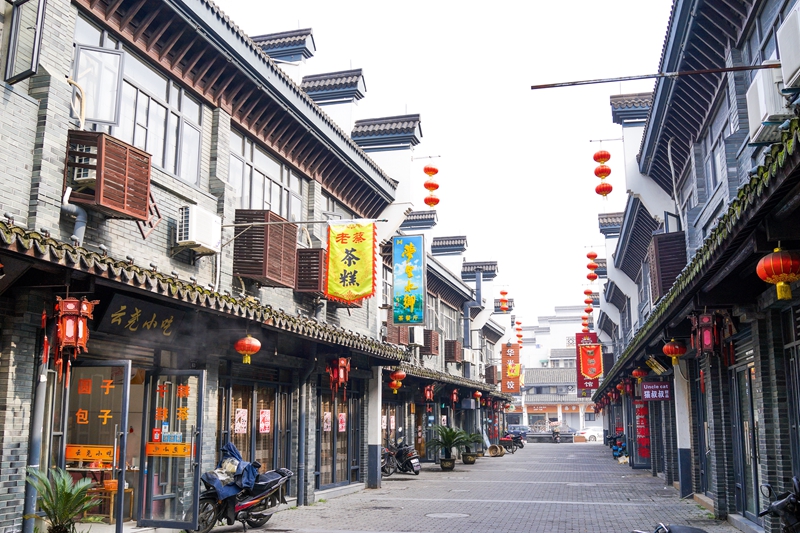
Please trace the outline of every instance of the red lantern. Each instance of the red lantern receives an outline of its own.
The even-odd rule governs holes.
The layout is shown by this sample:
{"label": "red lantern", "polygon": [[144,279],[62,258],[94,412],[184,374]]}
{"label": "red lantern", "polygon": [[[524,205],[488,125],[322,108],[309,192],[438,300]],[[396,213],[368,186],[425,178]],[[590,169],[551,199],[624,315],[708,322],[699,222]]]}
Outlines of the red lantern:
{"label": "red lantern", "polygon": [[672,365],[678,365],[678,358],[684,355],[687,351],[685,344],[677,341],[673,338],[670,342],[666,343],[662,349],[662,352],[666,355],[672,358]]}
{"label": "red lantern", "polygon": [[717,333],[715,315],[712,313],[705,313],[692,318],[692,322],[695,328],[697,335],[697,340],[696,347],[699,352],[714,352],[717,346]]}
{"label": "red lantern", "polygon": [[330,378],[330,386],[334,395],[336,395],[340,386],[344,389],[343,396],[346,400],[346,387],[349,379],[350,363],[350,359],[348,358],[340,357],[329,362],[327,370]]}
{"label": "red lantern", "polygon": [[403,370],[399,369],[396,370],[390,374],[390,379],[392,380],[401,381],[405,379],[406,378],[406,374]]}
{"label": "red lantern", "polygon": [[451,393],[451,403],[454,410],[455,406],[455,405],[458,401],[458,389],[453,389]]}
{"label": "red lantern", "polygon": [[590,328],[587,326],[586,326],[582,328],[582,332],[586,333],[590,332]]}
{"label": "red lantern", "polygon": [[591,314],[593,311],[593,307],[591,306],[587,306],[584,310],[587,314]]}
{"label": "red lantern", "polygon": [[621,382],[616,385],[617,392],[618,390],[620,394],[624,394],[624,384]]}
{"label": "red lantern", "polygon": [[587,274],[587,279],[588,279],[593,282],[594,281],[598,279],[598,275],[594,272],[592,271]]}
{"label": "red lantern", "polygon": [[430,178],[424,182],[424,188],[430,192],[432,192],[438,190],[439,186],[438,182],[434,179]]}
{"label": "red lantern", "polygon": [[520,321],[515,321],[515,323],[517,326],[521,326],[522,322]]}
{"label": "red lantern", "polygon": [[597,177],[601,179],[604,179],[610,175],[611,171],[610,167],[602,164],[597,167],[596,168],[594,172]]}
{"label": "red lantern", "polygon": [[[76,298],[61,298],[57,296],[57,300],[55,308],[55,314],[57,329],[58,356],[55,362],[60,379],[64,379],[67,387],[69,383],[69,375],[72,362],[81,351],[86,352],[89,335],[88,319],[93,319],[93,309],[100,301],[89,301],[85,297],[80,300]],[[63,348],[72,348],[65,352]]]}
{"label": "red lantern", "polygon": [[425,197],[424,202],[427,205],[432,209],[433,208],[437,205],[438,205],[440,201],[438,197],[432,193],[429,194],[429,195]]}
{"label": "red lantern", "polygon": [[481,396],[482,398],[482,394],[481,392],[476,390],[473,394],[473,396],[476,400],[480,400]]}
{"label": "red lantern", "polygon": [[587,268],[591,271],[593,271],[600,267],[599,266],[596,262],[592,261],[591,262],[587,264]]}
{"label": "red lantern", "polygon": [[[590,261],[594,261],[598,256],[596,252],[592,251],[589,251],[586,256]],[[590,291],[589,291],[590,293],[592,292]]]}
{"label": "red lantern", "polygon": [[585,289],[584,292],[585,295],[588,296],[593,296],[593,291],[590,289]]}
{"label": "red lantern", "polygon": [[439,170],[434,166],[430,165],[426,165],[423,170],[425,174],[426,174],[431,177],[437,174],[438,174]]}
{"label": "red lantern", "polygon": [[605,197],[612,192],[613,188],[610,183],[605,182],[601,182],[595,189],[596,193],[601,196]]}
{"label": "red lantern", "polygon": [[642,383],[643,378],[647,376],[648,372],[646,370],[639,368],[637,368],[633,370],[632,375],[635,379],[636,378],[638,383]]}
{"label": "red lantern", "polygon": [[582,320],[587,321],[589,319],[589,315],[587,314],[585,314],[581,316]]}
{"label": "red lantern", "polygon": [[243,364],[251,364],[251,356],[259,351],[261,347],[260,341],[248,334],[246,337],[240,339],[235,343],[234,348],[237,352],[243,356]]}
{"label": "red lantern", "polygon": [[423,390],[424,396],[426,402],[432,402],[434,399],[434,386],[435,385],[432,384],[425,386]]}
{"label": "red lantern", "polygon": [[594,300],[591,298],[586,298],[584,301],[584,302],[586,305],[590,305],[593,304]]}
{"label": "red lantern", "polygon": [[789,284],[800,279],[800,255],[792,252],[781,251],[781,248],[775,248],[773,253],[769,254],[761,259],[758,263],[756,270],[757,274],[763,281],[776,285],[777,293],[778,300],[790,300],[792,296]]}
{"label": "red lantern", "polygon": [[403,384],[399,381],[394,380],[389,382],[388,386],[392,389],[393,389],[393,394],[397,394],[397,390],[401,388]]}
{"label": "red lantern", "polygon": [[501,289],[500,294],[501,296],[499,300],[500,305],[500,309],[502,312],[506,312],[509,310],[507,294],[508,294],[508,291],[502,290]]}
{"label": "red lantern", "polygon": [[610,154],[608,151],[604,150],[600,150],[595,153],[593,157],[594,161],[600,164],[603,164],[607,162],[610,158]]}

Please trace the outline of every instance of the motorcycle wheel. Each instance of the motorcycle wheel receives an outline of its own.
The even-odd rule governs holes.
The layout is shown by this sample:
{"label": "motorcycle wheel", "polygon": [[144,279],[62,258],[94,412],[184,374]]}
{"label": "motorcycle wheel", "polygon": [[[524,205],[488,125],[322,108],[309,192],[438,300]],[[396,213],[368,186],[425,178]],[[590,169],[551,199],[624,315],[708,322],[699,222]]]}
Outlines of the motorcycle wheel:
{"label": "motorcycle wheel", "polygon": [[397,465],[395,461],[391,459],[388,459],[385,466],[381,468],[381,473],[382,477],[387,477],[392,475],[397,469]]}
{"label": "motorcycle wheel", "polygon": [[513,454],[515,453],[517,449],[517,446],[514,442],[511,447],[511,453]]}
{"label": "motorcycle wheel", "polygon": [[246,522],[249,526],[255,528],[260,527],[267,523],[270,519],[272,515],[268,515],[268,516],[262,518],[256,519],[247,519]]}
{"label": "motorcycle wheel", "polygon": [[524,448],[524,441],[520,441],[519,446],[518,444],[519,448]]}
{"label": "motorcycle wheel", "polygon": [[198,530],[192,530],[192,533],[208,533],[213,528],[217,521],[217,508],[215,498],[201,498],[198,507]]}

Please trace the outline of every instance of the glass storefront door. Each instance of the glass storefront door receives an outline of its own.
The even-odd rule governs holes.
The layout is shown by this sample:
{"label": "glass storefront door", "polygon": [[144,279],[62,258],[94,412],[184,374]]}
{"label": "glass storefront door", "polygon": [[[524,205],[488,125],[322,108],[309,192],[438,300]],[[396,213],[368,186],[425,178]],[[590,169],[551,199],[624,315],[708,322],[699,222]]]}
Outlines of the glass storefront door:
{"label": "glass storefront door", "polygon": [[753,362],[736,370],[733,378],[734,394],[736,405],[734,434],[736,459],[735,463],[736,497],[737,509],[751,520],[758,521],[760,467],[758,449],[758,438],[759,426],[758,411],[754,407],[753,391],[755,379],[755,370]]}
{"label": "glass storefront door", "polygon": [[161,527],[176,529],[196,529],[201,473],[199,469],[202,447],[203,400],[205,371],[163,369],[146,376],[144,394],[145,402],[142,445],[141,449],[143,473],[139,482],[139,491],[143,495],[142,516],[138,522],[138,526]]}
{"label": "glass storefront door", "polygon": [[360,434],[359,421],[360,397],[350,396],[345,400],[326,391],[320,391],[318,398],[318,413],[317,426],[318,442],[317,455],[318,489],[349,484],[352,481],[357,480],[360,472],[360,458],[359,451]]}
{"label": "glass storefront door", "polygon": [[[55,454],[54,463],[65,468],[75,479],[91,477],[92,481],[91,495],[103,503],[89,513],[115,519],[117,533],[122,533],[123,519],[133,511],[130,499],[125,497],[133,491],[125,486],[125,476],[129,397],[130,393],[131,367],[130,361],[99,363],[87,361],[71,369],[68,389],[61,389],[60,400],[61,413],[54,425],[55,434],[64,436],[57,445],[52,448]],[[58,431],[62,419],[67,427]],[[110,497],[112,492],[116,493],[115,498]],[[114,507],[109,509],[113,498]]]}

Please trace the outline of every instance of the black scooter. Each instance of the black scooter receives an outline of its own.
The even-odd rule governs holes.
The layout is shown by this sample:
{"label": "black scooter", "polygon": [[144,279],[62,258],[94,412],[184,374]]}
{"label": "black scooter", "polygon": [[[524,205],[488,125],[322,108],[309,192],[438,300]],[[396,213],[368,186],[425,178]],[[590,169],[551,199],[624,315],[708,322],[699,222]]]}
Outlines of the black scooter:
{"label": "black scooter", "polygon": [[[660,523],[656,528],[653,533],[707,533],[706,530],[690,526],[678,525],[667,525]],[[649,533],[647,532],[638,530],[634,530],[633,533]]]}
{"label": "black scooter", "polygon": [[784,532],[789,533],[800,531],[800,480],[796,477],[792,477],[792,489],[788,492],[776,494],[770,484],[761,484],[761,491],[762,495],[771,500],[775,497],[775,500],[770,502],[767,508],[757,516],[761,517],[769,514],[780,517]]}
{"label": "black scooter", "polygon": [[403,436],[397,442],[394,454],[398,471],[411,474],[418,475],[421,468],[419,456],[413,445],[405,445]]}

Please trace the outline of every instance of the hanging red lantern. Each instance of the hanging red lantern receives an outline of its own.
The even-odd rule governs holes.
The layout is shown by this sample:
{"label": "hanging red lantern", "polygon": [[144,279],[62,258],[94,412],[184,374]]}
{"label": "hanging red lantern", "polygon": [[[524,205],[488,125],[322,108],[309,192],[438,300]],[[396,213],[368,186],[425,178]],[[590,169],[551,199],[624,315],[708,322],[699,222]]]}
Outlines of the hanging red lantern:
{"label": "hanging red lantern", "polygon": [[509,309],[508,301],[507,294],[508,296],[508,291],[502,290],[500,292],[500,300],[499,298],[500,310],[503,312],[507,312]]}
{"label": "hanging red lantern", "polygon": [[587,268],[591,271],[593,271],[600,267],[599,266],[596,262],[592,261],[591,262],[587,264]]}
{"label": "hanging red lantern", "polygon": [[522,322],[520,321],[515,321],[515,323],[517,326],[521,326]]}
{"label": "hanging red lantern", "polygon": [[428,178],[424,183],[424,188],[430,192],[432,192],[438,190],[439,186],[438,182],[434,179],[432,178]]}
{"label": "hanging red lantern", "polygon": [[590,297],[593,296],[593,292],[592,289],[585,289],[584,292],[585,295]]}
{"label": "hanging red lantern", "polygon": [[605,197],[612,192],[613,188],[608,182],[603,182],[596,186],[595,190],[598,195]]}
{"label": "hanging red lantern", "polygon": [[594,261],[598,256],[597,252],[591,251],[586,254],[586,256],[587,258],[591,260],[589,261]]}
{"label": "hanging red lantern", "polygon": [[586,305],[590,305],[593,304],[594,300],[591,298],[586,298],[584,301],[584,302]]}
{"label": "hanging red lantern", "polygon": [[677,366],[678,362],[678,358],[686,354],[687,348],[684,343],[676,341],[673,337],[670,342],[667,343],[663,346],[662,351],[665,355],[672,358],[672,364]]}
{"label": "hanging red lantern", "polygon": [[343,387],[343,398],[346,399],[346,388],[349,380],[350,362],[349,358],[340,357],[329,361],[327,369],[330,377],[330,386],[335,396],[338,392],[338,388]]}
{"label": "hanging red lantern", "polygon": [[432,402],[434,399],[434,384],[430,384],[425,386],[423,390],[424,396],[426,402]]}
{"label": "hanging red lantern", "polygon": [[624,384],[621,382],[616,385],[617,392],[618,390],[620,394],[624,394]]}
{"label": "hanging red lantern", "polygon": [[581,319],[585,321],[587,321],[589,319],[589,315],[587,314],[585,314],[581,316]]}
{"label": "hanging red lantern", "polygon": [[399,369],[397,369],[390,374],[390,379],[392,380],[401,381],[405,379],[406,378],[406,374],[403,370]]}
{"label": "hanging red lantern", "polygon": [[433,208],[437,205],[439,204],[440,200],[437,196],[432,193],[429,194],[429,195],[425,197],[424,202],[427,205],[432,209]]}
{"label": "hanging red lantern", "polygon": [[593,282],[594,281],[598,279],[598,275],[594,272],[592,271],[587,274],[587,279],[588,279]]}
{"label": "hanging red lantern", "polygon": [[247,333],[246,337],[240,339],[235,343],[234,348],[237,352],[243,356],[243,364],[251,364],[251,356],[259,351],[261,347],[260,341]]}
{"label": "hanging red lantern", "polygon": [[439,172],[438,168],[432,165],[426,165],[423,170],[424,173],[431,177],[435,176]]}
{"label": "hanging red lantern", "polygon": [[393,390],[393,394],[397,394],[398,388],[399,390],[402,386],[402,382],[394,380],[389,382],[388,386]]}
{"label": "hanging red lantern", "polygon": [[455,408],[455,404],[457,403],[459,398],[458,395],[458,389],[453,389],[451,392],[451,402],[453,409]]}
{"label": "hanging red lantern", "polygon": [[476,400],[480,400],[481,396],[482,398],[482,394],[481,392],[476,390],[473,394],[473,396]]}
{"label": "hanging red lantern", "polygon": [[88,319],[93,319],[93,307],[98,304],[99,300],[89,301],[85,297],[80,300],[76,298],[63,298],[56,297],[55,313],[57,332],[57,357],[55,362],[59,379],[63,378],[67,388],[69,384],[69,377],[72,361],[77,358],[78,354],[86,351],[89,336]]}
{"label": "hanging red lantern", "polygon": [[637,367],[637,368],[633,370],[632,375],[635,379],[636,378],[638,383],[642,383],[643,378],[647,376],[648,372],[645,370]]}
{"label": "hanging red lantern", "polygon": [[610,167],[602,164],[598,166],[597,166],[594,172],[597,177],[601,179],[604,179],[610,175],[611,171]]}
{"label": "hanging red lantern", "polygon": [[757,274],[763,281],[776,285],[777,294],[778,300],[788,300],[792,299],[791,289],[789,284],[800,280],[800,255],[793,252],[782,251],[779,247],[774,249],[774,252],[762,258],[758,263],[756,270]]}
{"label": "hanging red lantern", "polygon": [[593,307],[591,306],[587,306],[584,310],[587,314],[591,314],[593,311]]}
{"label": "hanging red lantern", "polygon": [[591,332],[590,331],[590,328],[588,326],[584,326],[582,329],[582,332],[587,333]]}
{"label": "hanging red lantern", "polygon": [[594,161],[600,164],[603,164],[610,160],[610,153],[605,150],[600,150],[595,153],[593,157]]}

